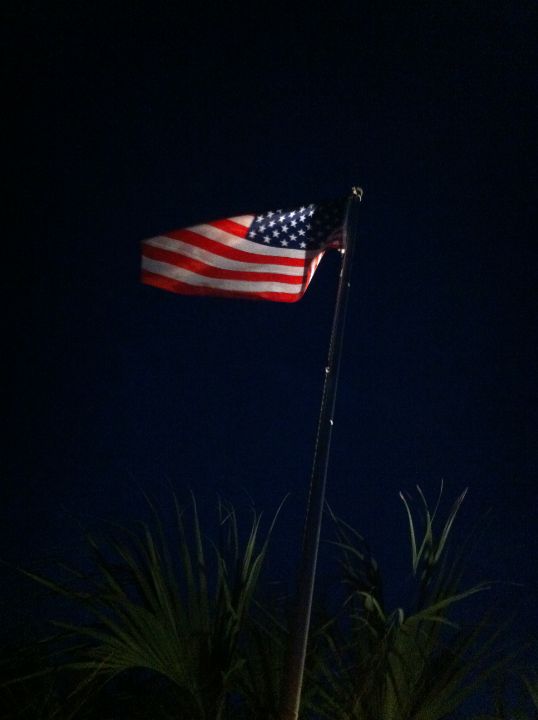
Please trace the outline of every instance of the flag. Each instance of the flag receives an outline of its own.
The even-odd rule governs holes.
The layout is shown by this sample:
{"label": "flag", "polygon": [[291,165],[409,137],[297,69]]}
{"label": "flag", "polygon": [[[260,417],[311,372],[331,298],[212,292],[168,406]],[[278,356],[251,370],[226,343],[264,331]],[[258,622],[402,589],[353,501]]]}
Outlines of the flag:
{"label": "flag", "polygon": [[191,295],[209,295],[241,298],[262,299],[280,302],[295,302],[303,296],[326,248],[343,248],[345,199],[322,204],[303,206],[297,209],[271,211],[256,215],[246,215],[209,222],[178,230],[171,231],[142,242],[142,282],[176,293]]}

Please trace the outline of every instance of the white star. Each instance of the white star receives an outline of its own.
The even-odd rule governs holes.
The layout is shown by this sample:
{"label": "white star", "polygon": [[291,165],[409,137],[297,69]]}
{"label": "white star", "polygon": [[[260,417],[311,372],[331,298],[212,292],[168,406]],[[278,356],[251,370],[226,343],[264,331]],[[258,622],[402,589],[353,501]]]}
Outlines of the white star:
{"label": "white star", "polygon": [[284,214],[280,216],[279,219],[280,222],[284,222],[286,218],[285,214]]}
{"label": "white star", "polygon": [[267,217],[271,218],[274,214],[272,211],[270,211],[267,213]]}
{"label": "white star", "polygon": [[253,237],[255,236],[255,232],[254,230],[250,230],[248,234],[248,236],[252,238]]}
{"label": "white star", "polygon": [[293,234],[291,234],[290,237],[291,240],[294,241],[297,239],[297,235]]}
{"label": "white star", "polygon": [[299,218],[301,222],[304,222],[306,218],[306,217],[303,213]]}
{"label": "white star", "polygon": [[299,210],[300,213],[302,213],[306,211],[306,207],[304,206],[302,206]]}
{"label": "white star", "polygon": [[315,210],[313,209],[311,209],[308,214],[310,217],[314,214]]}
{"label": "white star", "polygon": [[305,230],[303,229],[299,229],[299,231],[298,231],[300,236],[304,236],[305,234]]}
{"label": "white star", "polygon": [[272,220],[268,223],[269,227],[273,227],[276,223],[276,221]]}
{"label": "white star", "polygon": [[291,218],[297,213],[295,212],[297,211],[293,210],[289,212],[289,217]]}
{"label": "white star", "polygon": [[274,230],[272,234],[273,236],[273,237],[277,238],[280,234],[281,233],[277,230]]}
{"label": "white star", "polygon": [[268,236],[264,236],[264,243],[265,243],[269,244],[270,242],[270,238]]}
{"label": "white star", "polygon": [[288,230],[288,226],[286,225],[282,225],[282,230],[285,232],[289,231]]}
{"label": "white star", "polygon": [[299,246],[301,247],[299,248],[304,248],[306,247],[306,243],[303,241],[302,241]]}
{"label": "white star", "polygon": [[290,223],[292,227],[295,227],[297,224],[297,220],[294,219],[290,221],[292,222]]}
{"label": "white star", "polygon": [[312,229],[311,228],[311,224],[309,223],[307,223],[306,228],[308,230]]}
{"label": "white star", "polygon": [[264,225],[260,225],[259,227],[259,231],[263,233],[264,231],[265,233],[266,226]]}
{"label": "white star", "polygon": [[288,241],[285,239],[284,239],[280,241],[282,246],[286,246],[288,245]]}
{"label": "white star", "polygon": [[259,223],[260,222],[264,219],[264,216],[262,215],[258,215],[256,219]]}

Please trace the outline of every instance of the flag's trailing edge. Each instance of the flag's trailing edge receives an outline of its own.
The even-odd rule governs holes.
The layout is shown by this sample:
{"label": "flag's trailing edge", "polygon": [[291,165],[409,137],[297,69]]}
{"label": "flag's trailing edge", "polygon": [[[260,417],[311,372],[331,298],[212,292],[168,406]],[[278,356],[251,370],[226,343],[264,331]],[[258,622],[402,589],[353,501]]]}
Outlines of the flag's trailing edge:
{"label": "flag's trailing edge", "polygon": [[172,292],[190,295],[209,295],[240,298],[261,299],[280,302],[295,302],[303,296],[326,249],[343,247],[343,240],[346,199],[322,204],[303,206],[297,209],[272,211],[257,215],[247,215],[209,222],[174,231],[143,241],[141,282]]}

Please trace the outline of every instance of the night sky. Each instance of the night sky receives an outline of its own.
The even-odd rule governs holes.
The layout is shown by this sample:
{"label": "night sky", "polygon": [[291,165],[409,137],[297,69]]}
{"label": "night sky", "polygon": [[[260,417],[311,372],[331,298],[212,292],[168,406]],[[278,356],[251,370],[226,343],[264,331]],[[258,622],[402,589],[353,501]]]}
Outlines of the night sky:
{"label": "night sky", "polygon": [[[8,230],[4,235],[4,404],[7,408],[0,518],[0,554],[11,564],[34,564],[67,554],[76,557],[84,529],[149,517],[144,492],[166,509],[173,489],[186,503],[192,488],[210,528],[219,495],[246,511],[252,503],[269,517],[289,492],[275,533],[272,570],[291,584],[299,547],[339,265],[338,253],[326,255],[303,300],[294,305],[178,296],[139,284],[140,240],[206,220],[345,196],[358,183],[363,189],[328,483],[328,503],[364,534],[388,573],[399,578],[410,571],[405,514],[397,492],[421,486],[433,501],[444,478],[446,506],[467,486],[470,490],[456,530],[462,538],[490,507],[485,540],[472,560],[472,580],[495,579],[501,604],[522,601],[518,621],[522,633],[535,632],[538,589],[536,512],[537,502],[537,194],[538,6],[529,0],[412,3],[393,13],[379,3],[312,4],[301,11],[207,3],[196,9],[177,3],[113,3],[100,11],[92,2],[11,2],[3,43],[7,49],[6,149]],[[6,568],[1,610],[10,626],[15,598],[22,608],[27,586]],[[322,548],[322,568],[329,572],[327,548]]]}

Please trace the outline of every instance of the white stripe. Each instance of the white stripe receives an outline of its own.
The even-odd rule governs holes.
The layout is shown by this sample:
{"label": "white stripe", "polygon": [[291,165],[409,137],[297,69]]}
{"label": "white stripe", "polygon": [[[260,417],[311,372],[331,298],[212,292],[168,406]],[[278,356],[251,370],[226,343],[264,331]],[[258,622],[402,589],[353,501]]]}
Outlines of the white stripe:
{"label": "white stripe", "polygon": [[[191,231],[209,239],[215,240],[227,246],[235,248],[242,251],[265,255],[269,255],[300,259],[313,257],[317,251],[309,251],[294,249],[273,247],[238,237],[225,231],[206,224],[202,224],[185,228],[185,230]],[[271,235],[271,231],[266,234]]]}
{"label": "white stripe", "polygon": [[253,221],[255,217],[254,215],[242,215],[244,216],[230,217],[229,220],[241,225],[248,228]]}
{"label": "white stripe", "polygon": [[182,268],[158,261],[142,256],[142,269],[167,278],[180,281],[194,286],[228,290],[239,292],[281,292],[295,294],[301,294],[304,289],[302,284],[290,284],[279,282],[229,280],[202,276]]}
{"label": "white stripe", "polygon": [[208,265],[223,269],[264,273],[268,272],[294,276],[302,276],[304,272],[304,266],[295,266],[247,263],[226,258],[185,242],[168,237],[160,236],[144,241],[144,245],[148,245],[170,251],[205,263]]}
{"label": "white stripe", "polygon": [[307,287],[310,282],[319,264],[325,253],[325,251],[321,251],[323,252],[318,253],[317,257],[313,260],[308,269],[308,273],[307,278],[308,276]]}

